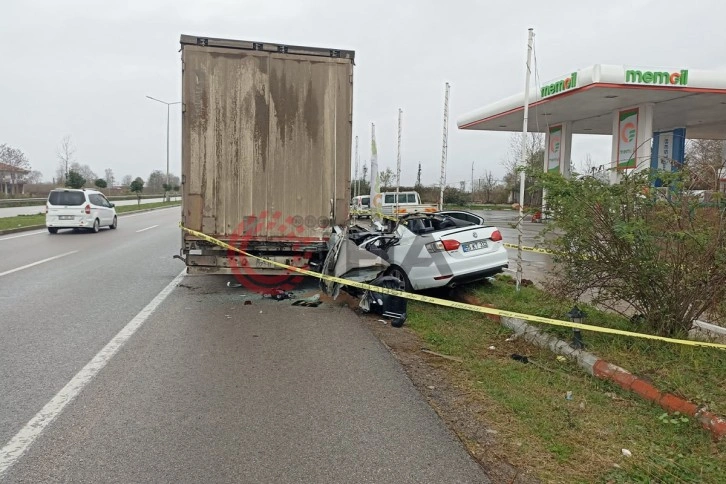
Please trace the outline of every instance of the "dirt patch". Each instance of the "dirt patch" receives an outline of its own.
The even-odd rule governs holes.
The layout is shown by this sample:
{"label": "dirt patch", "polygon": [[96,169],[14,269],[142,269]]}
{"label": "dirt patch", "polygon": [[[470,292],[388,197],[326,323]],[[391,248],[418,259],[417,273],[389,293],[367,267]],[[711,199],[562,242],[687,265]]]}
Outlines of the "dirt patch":
{"label": "dirt patch", "polygon": [[427,348],[426,344],[412,331],[404,327],[399,329],[383,323],[374,315],[362,314],[358,307],[358,300],[342,292],[336,303],[346,305],[361,315],[361,319],[380,340],[385,344],[400,363],[415,386],[446,424],[460,439],[470,454],[481,466],[494,483],[513,483],[522,484],[540,482],[529,471],[517,468],[510,464],[505,451],[498,443],[507,436],[490,427],[485,420],[488,403],[470,389],[466,376],[457,362],[442,358],[422,351]]}

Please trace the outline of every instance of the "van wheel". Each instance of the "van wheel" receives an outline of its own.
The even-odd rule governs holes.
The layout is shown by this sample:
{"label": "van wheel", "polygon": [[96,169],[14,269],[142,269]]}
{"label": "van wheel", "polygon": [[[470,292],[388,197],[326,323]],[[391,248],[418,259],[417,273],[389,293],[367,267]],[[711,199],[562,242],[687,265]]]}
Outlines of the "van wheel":
{"label": "van wheel", "polygon": [[117,217],[115,216],[114,215],[113,222],[109,227],[111,229],[116,229],[117,227]]}
{"label": "van wheel", "polygon": [[58,228],[50,227],[48,227],[48,230],[50,234],[56,234],[58,232]]}
{"label": "van wheel", "polygon": [[98,219],[95,219],[94,222],[92,229],[91,229],[93,233],[98,233],[100,229],[100,223]]}

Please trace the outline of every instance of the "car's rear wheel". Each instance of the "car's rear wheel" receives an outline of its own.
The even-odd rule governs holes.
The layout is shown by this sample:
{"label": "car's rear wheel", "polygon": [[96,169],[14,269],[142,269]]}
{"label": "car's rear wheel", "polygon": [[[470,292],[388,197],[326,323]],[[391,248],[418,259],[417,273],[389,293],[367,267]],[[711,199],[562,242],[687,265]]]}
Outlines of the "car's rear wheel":
{"label": "car's rear wheel", "polygon": [[391,276],[401,281],[405,291],[408,292],[412,291],[412,287],[409,279],[406,273],[401,267],[397,266],[391,266],[387,271],[386,275]]}
{"label": "car's rear wheel", "polygon": [[95,219],[94,222],[92,229],[91,229],[93,233],[98,233],[100,229],[100,223],[98,219]]}
{"label": "car's rear wheel", "polygon": [[58,232],[58,228],[50,227],[48,227],[48,230],[50,234],[56,234]]}
{"label": "car's rear wheel", "polygon": [[117,218],[118,217],[114,216],[113,221],[109,228],[112,229],[116,229],[117,227]]}

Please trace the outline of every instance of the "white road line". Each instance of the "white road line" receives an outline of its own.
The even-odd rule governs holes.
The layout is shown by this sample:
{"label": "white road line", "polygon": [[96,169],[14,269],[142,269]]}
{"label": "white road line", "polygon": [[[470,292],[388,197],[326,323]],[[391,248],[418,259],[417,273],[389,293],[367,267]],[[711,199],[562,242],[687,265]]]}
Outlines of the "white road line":
{"label": "white road line", "polygon": [[5,474],[30,447],[41,434],[62,412],[67,405],[73,401],[84,388],[96,376],[165,299],[183,278],[185,273],[186,269],[178,275],[144,308],[88,363],[0,450],[0,481]]}
{"label": "white road line", "polygon": [[159,226],[158,224],[143,229],[137,230],[136,233],[144,232],[144,231],[152,229]]}
{"label": "white road line", "polygon": [[122,213],[118,214],[119,217],[123,217],[124,219],[139,216],[143,216],[148,215],[155,212],[164,211],[174,209],[180,210],[181,206],[179,205],[177,206],[173,206],[166,208],[150,209],[144,212],[138,213],[132,213],[128,214]]}
{"label": "white road line", "polygon": [[0,277],[16,272],[38,265],[47,262],[67,256],[79,252],[76,250],[48,258],[29,264],[13,269],[0,273]]}
{"label": "white road line", "polygon": [[44,230],[40,230],[42,231],[37,231],[28,233],[24,233],[20,235],[16,235],[0,238],[0,241],[9,240],[24,237],[35,235],[38,235],[44,233],[48,233]]}

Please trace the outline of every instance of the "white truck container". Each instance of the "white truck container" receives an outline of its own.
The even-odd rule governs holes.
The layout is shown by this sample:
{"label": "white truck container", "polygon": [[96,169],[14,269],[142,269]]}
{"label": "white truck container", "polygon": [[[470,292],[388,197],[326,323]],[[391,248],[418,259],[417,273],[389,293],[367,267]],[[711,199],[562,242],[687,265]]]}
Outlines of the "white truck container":
{"label": "white truck container", "polygon": [[[324,258],[333,225],[343,225],[348,217],[352,134],[352,108],[354,52],[350,51],[182,35],[182,221],[183,225],[262,257],[297,267],[316,267]],[[183,231],[181,252],[189,273],[277,275],[291,273],[257,259],[240,256]]]}

